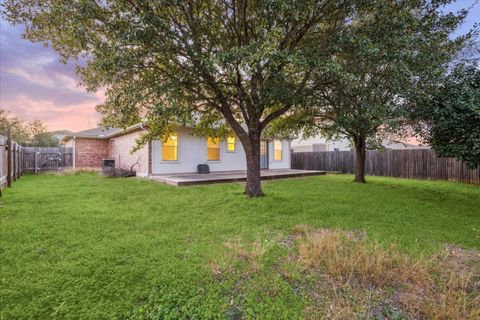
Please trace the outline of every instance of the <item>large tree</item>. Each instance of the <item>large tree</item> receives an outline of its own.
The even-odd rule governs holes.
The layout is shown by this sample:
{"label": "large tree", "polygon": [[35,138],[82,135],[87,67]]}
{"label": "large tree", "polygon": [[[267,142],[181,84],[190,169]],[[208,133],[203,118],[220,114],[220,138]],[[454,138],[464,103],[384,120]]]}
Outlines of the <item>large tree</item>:
{"label": "large tree", "polygon": [[469,167],[474,168],[480,166],[480,71],[476,66],[458,65],[448,76],[440,87],[424,103],[423,108],[418,109],[416,115],[420,121],[418,129],[420,135],[440,156],[455,157],[466,162]]}
{"label": "large tree", "polygon": [[381,146],[381,142],[385,137],[402,135],[412,107],[435,90],[445,74],[450,62],[473,37],[473,32],[457,38],[451,35],[463,21],[467,14],[465,10],[458,13],[442,13],[442,9],[450,0],[430,1],[405,0],[401,1],[387,0],[358,2],[349,23],[332,36],[326,49],[330,51],[337,67],[326,73],[311,75],[323,84],[316,87],[313,101],[300,113],[291,114],[291,118],[278,123],[279,127],[296,129],[310,135],[320,133],[329,138],[348,138],[355,148],[356,158],[354,182],[365,182],[365,160],[367,144],[372,147]]}
{"label": "large tree", "polygon": [[104,124],[125,126],[147,118],[149,131],[143,140],[165,138],[177,124],[187,122],[201,129],[216,127],[226,124],[239,137],[246,154],[247,169],[246,194],[253,197],[262,195],[260,183],[260,139],[265,128],[275,119],[304,105],[310,90],[312,69],[325,70],[329,68],[330,57],[322,49],[322,41],[344,23],[349,10],[348,0],[218,0],[115,1],[23,0],[5,0],[5,17],[11,22],[25,24],[25,38],[50,44],[64,59],[79,58],[87,63],[78,69],[82,80],[89,90],[106,87],[107,99],[98,109],[104,116]]}

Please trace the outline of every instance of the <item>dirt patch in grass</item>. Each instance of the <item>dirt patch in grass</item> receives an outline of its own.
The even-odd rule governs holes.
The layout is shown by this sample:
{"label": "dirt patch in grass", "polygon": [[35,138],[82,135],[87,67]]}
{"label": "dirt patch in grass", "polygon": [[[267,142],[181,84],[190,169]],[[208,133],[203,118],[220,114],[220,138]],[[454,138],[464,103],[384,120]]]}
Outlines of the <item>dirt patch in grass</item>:
{"label": "dirt patch in grass", "polygon": [[[237,279],[233,284],[231,295],[231,308],[239,311],[236,318],[243,319],[241,310],[245,307],[241,297],[249,283],[256,282],[267,274],[272,277],[279,275],[289,286],[294,293],[304,301],[305,308],[303,317],[313,319],[480,319],[480,257],[478,251],[464,249],[450,245],[433,255],[414,257],[401,251],[394,245],[386,247],[371,239],[363,232],[322,229],[315,229],[302,225],[296,227],[293,235],[269,241],[244,242],[238,239],[225,243],[225,255],[222,261],[212,262],[210,266],[212,272],[219,282],[235,273]],[[264,261],[274,247],[287,253],[277,257],[275,262],[266,264]],[[263,289],[266,296],[272,298],[268,288]]]}
{"label": "dirt patch in grass", "polygon": [[364,233],[322,229],[313,229],[306,226],[298,226],[295,231],[296,237],[297,251],[290,257],[300,265],[306,278],[311,280],[305,282],[302,287],[308,301],[307,315],[313,318],[322,315],[330,319],[374,318],[385,319],[480,319],[480,268],[478,251],[461,249],[450,245],[440,252],[428,257],[414,258],[399,251],[394,245],[387,248],[374,241],[370,241]]}

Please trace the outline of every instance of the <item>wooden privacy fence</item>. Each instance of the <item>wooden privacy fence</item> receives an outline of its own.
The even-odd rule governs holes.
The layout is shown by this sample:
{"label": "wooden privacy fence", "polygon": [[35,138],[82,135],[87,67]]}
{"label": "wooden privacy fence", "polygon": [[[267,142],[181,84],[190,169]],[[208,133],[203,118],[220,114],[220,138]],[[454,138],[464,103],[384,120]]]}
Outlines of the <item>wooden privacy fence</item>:
{"label": "wooden privacy fence", "polygon": [[56,147],[57,148],[35,147],[23,147],[22,150],[23,155],[22,168],[24,172],[33,173],[37,173],[43,171],[56,171],[71,167],[73,160],[72,148]]}
{"label": "wooden privacy fence", "polygon": [[7,186],[10,187],[13,181],[17,181],[24,173],[38,173],[44,171],[56,171],[71,167],[73,162],[73,152],[72,148],[65,148],[61,147],[55,148],[31,147],[23,147],[12,141],[10,131],[7,137],[0,135],[0,190]]}
{"label": "wooden privacy fence", "polygon": [[[476,184],[480,184],[480,168],[473,170],[469,169],[465,163],[454,158],[450,158],[438,157],[433,150],[425,149],[414,149],[410,150],[397,150],[375,151],[371,150],[367,151],[366,160],[366,175],[427,179],[448,180]],[[291,162],[292,169],[333,171],[338,171],[344,173],[354,173],[355,155],[354,151],[326,151],[324,152],[304,152],[292,153]]]}

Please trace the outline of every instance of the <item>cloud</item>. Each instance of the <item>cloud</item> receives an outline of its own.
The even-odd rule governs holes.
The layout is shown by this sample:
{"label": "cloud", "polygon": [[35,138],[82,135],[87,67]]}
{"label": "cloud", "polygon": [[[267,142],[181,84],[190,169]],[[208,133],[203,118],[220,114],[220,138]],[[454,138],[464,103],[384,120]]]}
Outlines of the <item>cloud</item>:
{"label": "cloud", "polygon": [[95,112],[95,106],[103,102],[104,98],[103,91],[95,94],[85,92],[84,88],[78,86],[78,79],[75,74],[75,67],[73,63],[63,64],[53,50],[38,43],[33,43],[21,38],[22,28],[18,26],[12,26],[0,20],[0,101],[1,107],[10,111],[14,114],[27,120],[40,119],[52,130],[58,129],[81,130],[96,126],[101,117]]}

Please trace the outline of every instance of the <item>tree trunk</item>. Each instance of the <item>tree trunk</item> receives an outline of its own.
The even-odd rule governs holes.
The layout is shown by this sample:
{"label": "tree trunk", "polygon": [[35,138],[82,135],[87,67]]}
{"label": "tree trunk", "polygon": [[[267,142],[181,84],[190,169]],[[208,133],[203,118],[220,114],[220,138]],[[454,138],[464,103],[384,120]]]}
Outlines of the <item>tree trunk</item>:
{"label": "tree trunk", "polygon": [[264,195],[261,188],[260,165],[260,133],[249,133],[249,138],[250,142],[248,146],[244,146],[245,151],[246,155],[247,173],[246,181],[245,194],[250,197],[259,197]]}
{"label": "tree trunk", "polygon": [[365,176],[365,170],[366,148],[366,138],[361,136],[354,140],[356,141],[355,142],[356,161],[355,166],[355,175],[354,182],[362,183],[366,183]]}

